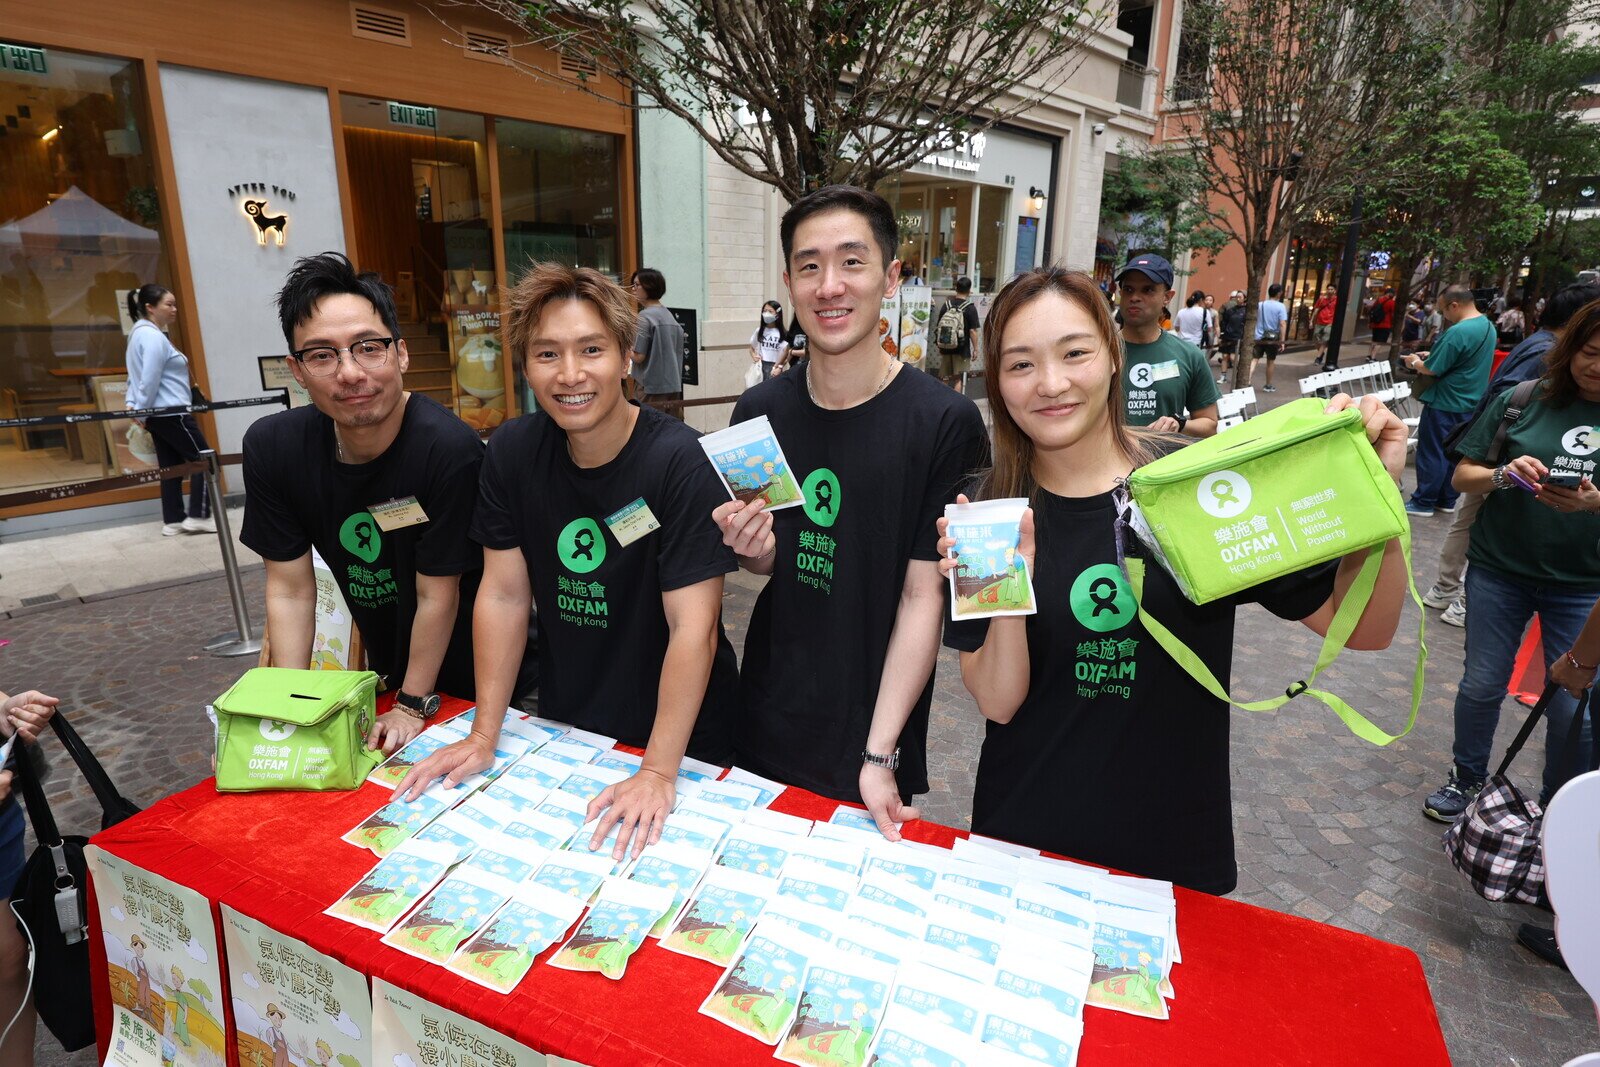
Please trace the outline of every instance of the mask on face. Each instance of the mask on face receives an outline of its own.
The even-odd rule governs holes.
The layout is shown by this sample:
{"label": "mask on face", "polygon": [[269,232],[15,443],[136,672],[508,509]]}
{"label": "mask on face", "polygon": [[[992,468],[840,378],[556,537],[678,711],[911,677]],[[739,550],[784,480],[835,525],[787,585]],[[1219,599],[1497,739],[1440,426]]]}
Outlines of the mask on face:
{"label": "mask on face", "polygon": [[770,324],[776,323],[777,315],[771,312],[763,312],[761,317],[764,324]]}

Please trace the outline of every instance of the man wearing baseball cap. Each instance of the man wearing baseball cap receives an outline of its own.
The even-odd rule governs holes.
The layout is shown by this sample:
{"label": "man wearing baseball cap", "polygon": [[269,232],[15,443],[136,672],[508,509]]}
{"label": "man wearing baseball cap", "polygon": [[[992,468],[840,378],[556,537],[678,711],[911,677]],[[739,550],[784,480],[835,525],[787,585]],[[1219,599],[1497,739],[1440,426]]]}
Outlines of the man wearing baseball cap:
{"label": "man wearing baseball cap", "polygon": [[1218,392],[1203,350],[1160,328],[1160,312],[1173,298],[1173,267],[1165,258],[1150,253],[1134,256],[1116,275],[1124,345],[1123,389],[1128,424],[1200,438],[1216,433]]}

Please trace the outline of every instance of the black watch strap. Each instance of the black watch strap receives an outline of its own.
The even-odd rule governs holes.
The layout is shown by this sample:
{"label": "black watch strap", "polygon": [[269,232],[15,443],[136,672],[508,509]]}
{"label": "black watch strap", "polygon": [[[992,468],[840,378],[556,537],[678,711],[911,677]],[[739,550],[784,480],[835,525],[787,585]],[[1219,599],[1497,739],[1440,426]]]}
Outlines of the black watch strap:
{"label": "black watch strap", "polygon": [[437,694],[429,694],[422,696],[414,696],[402,690],[396,692],[396,706],[414,715],[425,722],[432,718],[438,711],[441,701]]}

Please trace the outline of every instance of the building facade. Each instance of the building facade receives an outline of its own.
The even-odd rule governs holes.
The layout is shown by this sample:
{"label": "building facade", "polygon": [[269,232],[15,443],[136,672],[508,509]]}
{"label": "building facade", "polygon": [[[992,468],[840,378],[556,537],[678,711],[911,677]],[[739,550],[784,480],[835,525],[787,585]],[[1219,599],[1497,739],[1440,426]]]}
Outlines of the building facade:
{"label": "building facade", "polygon": [[[486,433],[528,405],[499,343],[499,294],[528,261],[555,258],[619,275],[638,258],[635,115],[621,86],[596,78],[597,96],[529,75],[505,62],[511,33],[490,23],[446,28],[421,4],[282,0],[270,5],[201,4],[162,0],[129,10],[94,0],[62,0],[6,21],[0,52],[0,199],[0,415],[123,409],[127,290],[150,281],[174,290],[180,311],[170,339],[189,356],[195,382],[213,399],[249,397],[283,388],[285,345],[273,299],[295,257],[338,250],[392,283],[412,360],[406,383]],[[42,490],[152,466],[148,443],[120,421],[0,433],[0,494]],[[149,486],[86,497],[37,501],[0,510],[0,535],[82,519],[62,511],[150,499]],[[201,420],[215,448],[235,454],[248,424],[273,407],[222,411]],[[519,63],[560,72],[563,58],[524,46],[514,53]]]}

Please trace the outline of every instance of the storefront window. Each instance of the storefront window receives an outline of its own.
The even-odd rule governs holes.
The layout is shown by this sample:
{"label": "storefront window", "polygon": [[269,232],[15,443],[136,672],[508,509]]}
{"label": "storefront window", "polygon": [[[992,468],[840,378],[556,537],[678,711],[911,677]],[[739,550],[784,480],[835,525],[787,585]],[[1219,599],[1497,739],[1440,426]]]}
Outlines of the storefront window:
{"label": "storefront window", "polygon": [[620,281],[621,264],[618,243],[619,196],[618,181],[619,138],[611,135],[502,118],[496,124],[506,261],[512,283],[530,263],[551,260],[595,269]]}
{"label": "storefront window", "polygon": [[910,173],[884,184],[880,191],[895,207],[901,231],[900,261],[913,267],[913,274],[937,289],[952,289],[960,276],[972,277],[975,291],[994,292],[1011,272],[1007,258],[1012,190],[1006,187],[947,180]]}
{"label": "storefront window", "polygon": [[505,382],[498,335],[499,317],[492,230],[488,212],[489,178],[485,120],[479,115],[346,94],[341,102],[359,265],[384,277],[396,290],[397,308],[410,359],[406,387],[441,402],[478,430],[492,430],[507,417]]}
{"label": "storefront window", "polygon": [[976,246],[973,268],[974,286],[981,291],[995,292],[1010,273],[1001,259],[1012,191],[1002,187],[980,186],[975,240]]}
{"label": "storefront window", "polygon": [[[592,268],[619,281],[622,268],[618,240],[620,208],[618,181],[619,138],[612,135],[516,120],[496,120],[497,151],[508,282],[514,284],[533,262],[553,261]],[[535,408],[532,392],[523,381],[520,385],[523,410]]]}
{"label": "storefront window", "polygon": [[[137,63],[54,50],[26,49],[32,61],[0,68],[0,381],[0,417],[66,414],[125,408],[126,292],[146,282],[172,286],[146,126],[146,102]],[[119,421],[0,431],[0,492],[41,488],[153,467],[156,459],[148,436],[131,423]],[[181,328],[174,326],[171,341],[182,351]]]}

